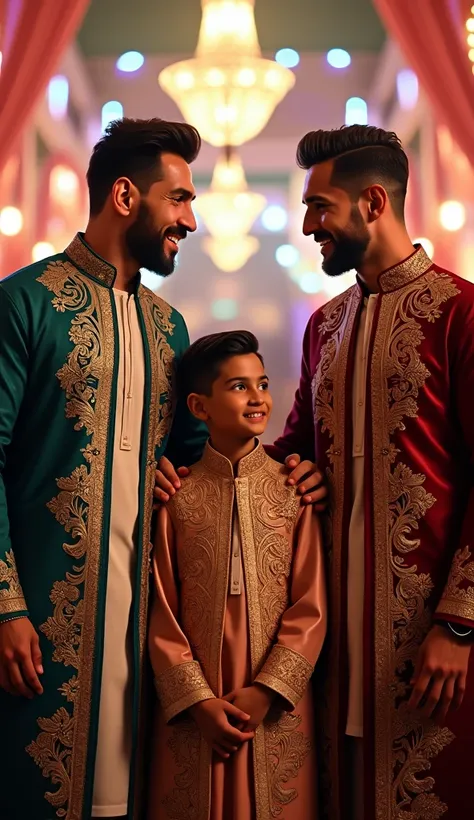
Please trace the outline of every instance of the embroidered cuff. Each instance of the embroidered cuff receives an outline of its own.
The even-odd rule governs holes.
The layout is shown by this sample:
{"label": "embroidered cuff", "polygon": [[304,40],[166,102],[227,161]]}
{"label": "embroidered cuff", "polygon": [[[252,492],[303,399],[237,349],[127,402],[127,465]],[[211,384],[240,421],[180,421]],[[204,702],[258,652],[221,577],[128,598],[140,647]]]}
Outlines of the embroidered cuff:
{"label": "embroidered cuff", "polygon": [[215,697],[207,682],[197,660],[171,667],[155,679],[155,687],[162,706],[166,722],[170,721],[177,715],[200,701],[207,700]]}
{"label": "embroidered cuff", "polygon": [[19,580],[14,555],[12,550],[6,552],[4,561],[0,559],[0,622],[6,618],[10,619],[14,615],[28,615],[27,607]]}
{"label": "embroidered cuff", "polygon": [[435,620],[439,618],[445,620],[460,619],[464,622],[470,622],[474,627],[474,563],[469,546],[462,550],[458,550],[454,556],[448,581],[435,613]]}
{"label": "embroidered cuff", "polygon": [[260,683],[275,691],[283,697],[295,708],[305,691],[313,672],[313,666],[305,657],[294,651],[281,645],[275,645],[261,670],[255,679],[255,683]]}

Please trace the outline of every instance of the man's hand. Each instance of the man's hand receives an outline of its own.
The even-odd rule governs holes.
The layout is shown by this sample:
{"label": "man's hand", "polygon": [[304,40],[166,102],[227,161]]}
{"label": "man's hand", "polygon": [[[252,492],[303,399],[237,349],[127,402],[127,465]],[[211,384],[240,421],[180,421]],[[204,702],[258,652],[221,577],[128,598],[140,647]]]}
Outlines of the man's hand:
{"label": "man's hand", "polygon": [[225,759],[229,758],[231,753],[236,751],[244,743],[252,739],[255,734],[251,731],[242,732],[228,721],[230,717],[234,724],[246,724],[250,716],[224,699],[215,698],[200,702],[191,707],[189,711],[204,738],[221,757]]}
{"label": "man's hand", "polygon": [[449,709],[453,710],[459,708],[464,696],[471,645],[455,641],[443,627],[436,625],[431,629],[420,648],[418,653],[415,671],[412,681],[413,689],[408,706],[414,709],[420,708],[422,714],[426,717],[433,717],[440,723],[444,722]]}
{"label": "man's hand", "polygon": [[158,469],[156,470],[154,495],[155,501],[155,509],[161,503],[165,503],[169,501],[170,497],[181,487],[180,477],[183,478],[190,474],[189,468],[183,467],[179,467],[176,471],[172,463],[163,455],[158,462]]}
{"label": "man's hand", "polygon": [[43,694],[43,688],[37,675],[43,674],[42,659],[39,643],[39,638],[29,619],[25,617],[10,621],[0,623],[0,687],[13,695],[21,695],[29,699],[33,698],[35,694]]}
{"label": "man's hand", "polygon": [[324,512],[327,507],[328,501],[327,496],[328,494],[324,479],[316,464],[308,460],[301,461],[300,455],[295,454],[287,457],[285,461],[285,465],[289,471],[287,483],[291,485],[296,484],[298,492],[303,496],[303,504],[315,504],[315,510],[319,512]]}
{"label": "man's hand", "polygon": [[258,684],[253,685],[242,689],[235,690],[224,698],[243,712],[249,714],[248,721],[240,725],[240,729],[244,727],[251,730],[256,729],[264,720],[271,706],[276,694],[266,687]]}
{"label": "man's hand", "polygon": [[[291,485],[296,484],[298,491],[303,496],[303,504],[315,504],[315,510],[319,512],[325,511],[328,501],[327,497],[328,493],[323,477],[316,464],[308,460],[301,461],[300,455],[291,455],[284,461],[289,473],[287,483]],[[160,503],[167,503],[170,498],[181,486],[180,478],[186,477],[191,472],[185,467],[179,467],[176,471],[173,465],[166,457],[162,456],[158,464],[158,469],[156,470],[154,496],[155,500],[155,508]]]}

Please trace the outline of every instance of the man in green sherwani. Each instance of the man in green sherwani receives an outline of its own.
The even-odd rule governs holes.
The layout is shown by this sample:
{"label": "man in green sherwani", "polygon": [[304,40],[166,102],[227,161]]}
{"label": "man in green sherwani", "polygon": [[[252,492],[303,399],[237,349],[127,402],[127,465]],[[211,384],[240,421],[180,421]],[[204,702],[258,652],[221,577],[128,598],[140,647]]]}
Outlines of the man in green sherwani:
{"label": "man in green sherwani", "polygon": [[[143,267],[164,276],[172,274],[179,241],[197,227],[192,209],[194,190],[189,165],[199,153],[200,137],[192,126],[158,120],[123,120],[111,124],[94,150],[89,167],[90,220],[84,235],[78,233],[65,252],[23,269],[0,283],[0,724],[3,743],[0,755],[0,820],[88,820],[92,817],[137,819],[140,815],[147,687],[145,644],[149,579],[150,531],[156,465],[165,451],[173,463],[190,465],[200,458],[206,435],[183,406],[173,406],[174,367],[189,343],[183,316],[140,283],[139,269]],[[312,464],[303,461],[288,477],[294,482],[311,472]]]}
{"label": "man in green sherwani", "polygon": [[92,817],[137,817],[139,801],[140,735],[145,659],[150,529],[156,463],[168,444],[189,464],[200,456],[205,437],[184,408],[176,411],[172,436],[172,369],[188,345],[188,333],[181,315],[143,285],[137,272],[141,266],[165,276],[172,272],[179,241],[196,228],[192,207],[194,192],[189,164],[199,152],[200,138],[194,127],[155,120],[145,121],[123,120],[111,125],[94,150],[88,174],[92,215],[85,235],[78,234],[64,253],[27,267],[0,283],[0,719],[2,747],[0,754],[0,817],[4,820],[87,820]]}

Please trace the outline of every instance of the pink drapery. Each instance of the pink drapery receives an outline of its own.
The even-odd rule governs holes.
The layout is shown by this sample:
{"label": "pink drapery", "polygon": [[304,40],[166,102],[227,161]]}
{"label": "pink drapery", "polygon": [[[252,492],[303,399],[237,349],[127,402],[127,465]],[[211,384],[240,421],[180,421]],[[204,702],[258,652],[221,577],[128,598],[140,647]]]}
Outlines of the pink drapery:
{"label": "pink drapery", "polygon": [[467,54],[468,51],[459,0],[372,0],[391,36],[397,41],[411,66],[416,73],[434,109],[437,119],[448,127],[454,139],[474,168],[474,80]]}
{"label": "pink drapery", "polygon": [[74,36],[89,4],[88,0],[4,0],[0,7],[4,15],[3,36],[3,60],[0,80],[0,172],[6,164],[33,112],[36,104],[40,98],[64,51]]}

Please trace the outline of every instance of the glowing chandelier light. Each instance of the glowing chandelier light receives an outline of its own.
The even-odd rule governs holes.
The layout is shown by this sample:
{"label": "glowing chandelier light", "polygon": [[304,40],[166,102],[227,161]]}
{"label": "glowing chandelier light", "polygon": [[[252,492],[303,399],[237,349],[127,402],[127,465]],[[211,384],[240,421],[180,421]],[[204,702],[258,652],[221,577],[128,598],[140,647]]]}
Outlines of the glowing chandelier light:
{"label": "glowing chandelier light", "polygon": [[237,153],[228,148],[218,160],[214,170],[210,191],[197,198],[196,209],[203,220],[211,235],[203,240],[203,248],[221,270],[228,272],[238,270],[259,249],[259,241],[254,237],[247,236],[255,220],[263,210],[266,204],[266,199],[263,195],[249,191],[241,161]]}
{"label": "glowing chandelier light", "polygon": [[274,61],[262,58],[254,17],[254,0],[201,0],[202,18],[195,58],[169,65],[160,74],[158,79],[161,87],[178,105],[185,119],[196,127],[204,140],[217,147],[240,145],[253,138],[263,130],[276,107],[294,85],[295,77],[291,70]]}
{"label": "glowing chandelier light", "polygon": [[237,238],[222,239],[218,239],[214,237],[205,237],[202,241],[202,247],[209,256],[217,268],[226,273],[231,273],[235,272],[244,266],[251,256],[255,254],[258,250],[260,245],[259,241],[253,236],[245,235]]}

